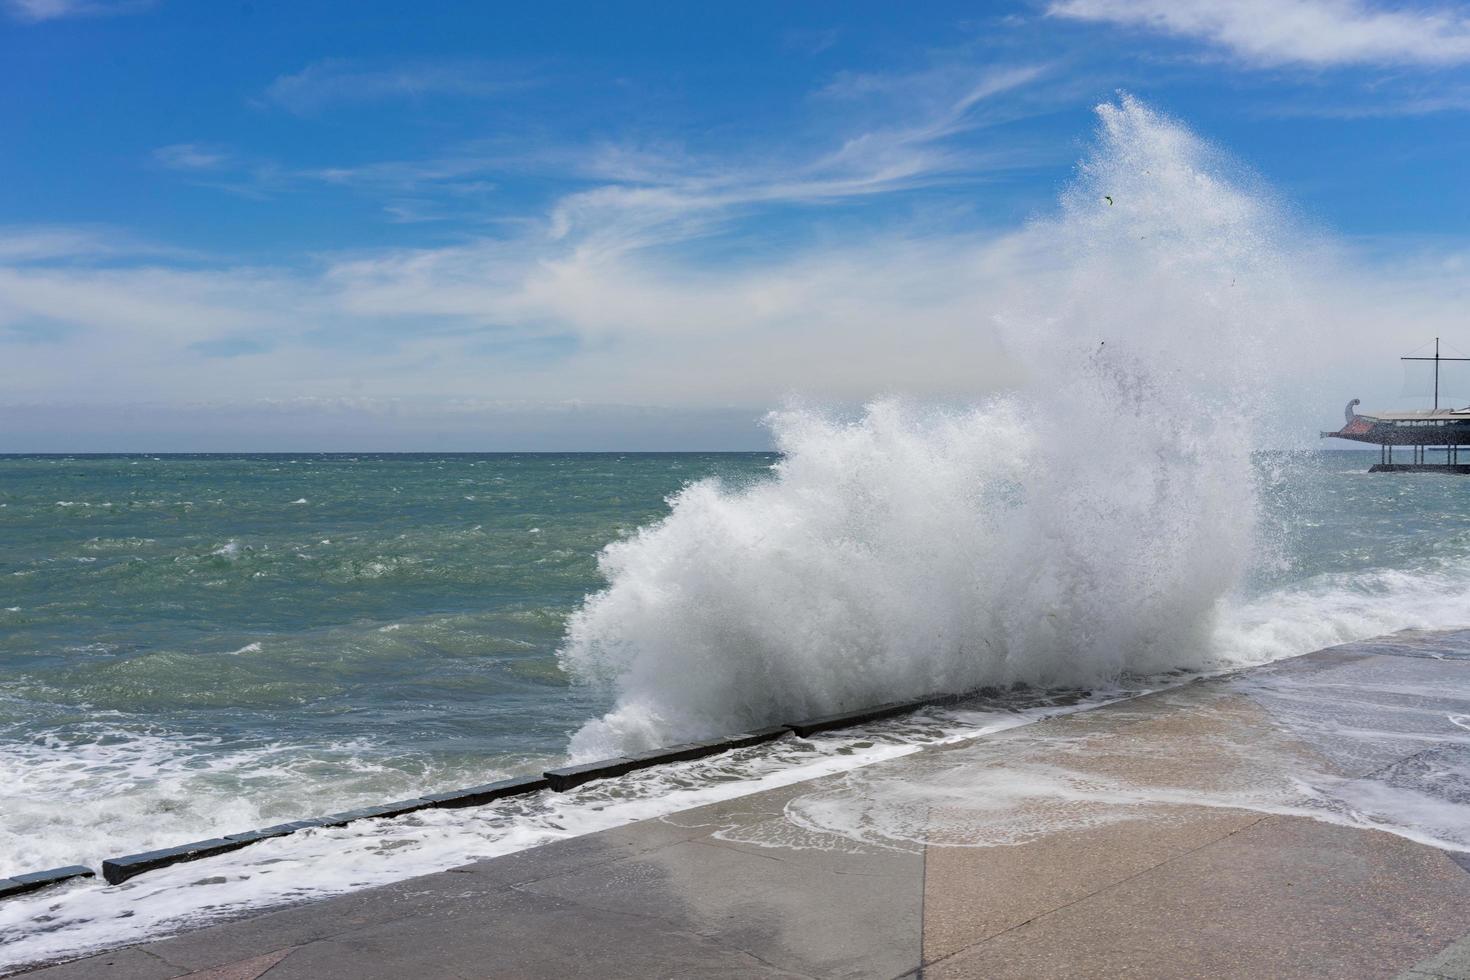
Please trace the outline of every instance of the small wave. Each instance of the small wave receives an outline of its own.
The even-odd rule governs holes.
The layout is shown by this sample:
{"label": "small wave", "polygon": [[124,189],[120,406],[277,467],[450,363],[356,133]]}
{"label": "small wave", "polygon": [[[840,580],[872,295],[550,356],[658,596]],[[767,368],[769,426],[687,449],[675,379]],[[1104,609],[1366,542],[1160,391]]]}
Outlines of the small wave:
{"label": "small wave", "polygon": [[[242,743],[234,747],[211,735],[186,736],[164,728],[95,721],[67,733],[51,733],[25,742],[0,745],[0,810],[7,818],[0,826],[0,875],[77,863],[96,866],[103,858],[247,829],[264,821],[314,815],[307,810],[325,805],[361,806],[413,788],[408,773],[380,762],[381,748],[358,740],[316,746]],[[313,786],[310,794],[299,792],[304,782]]]}
{"label": "small wave", "polygon": [[1260,663],[1405,629],[1444,629],[1470,626],[1470,559],[1415,569],[1377,568],[1348,573],[1322,574],[1272,591],[1261,596],[1225,603],[1211,642],[1225,658],[1238,663]]}

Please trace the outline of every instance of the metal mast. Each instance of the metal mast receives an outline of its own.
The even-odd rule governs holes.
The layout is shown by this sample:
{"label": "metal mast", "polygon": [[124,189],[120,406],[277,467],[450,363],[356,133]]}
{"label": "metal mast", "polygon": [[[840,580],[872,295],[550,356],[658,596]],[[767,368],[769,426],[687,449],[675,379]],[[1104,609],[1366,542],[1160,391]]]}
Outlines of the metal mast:
{"label": "metal mast", "polygon": [[1440,357],[1439,338],[1435,337],[1435,352],[1433,357],[1402,357],[1401,360],[1408,361],[1434,361],[1434,410],[1438,411],[1439,377],[1440,361],[1470,361],[1470,358]]}

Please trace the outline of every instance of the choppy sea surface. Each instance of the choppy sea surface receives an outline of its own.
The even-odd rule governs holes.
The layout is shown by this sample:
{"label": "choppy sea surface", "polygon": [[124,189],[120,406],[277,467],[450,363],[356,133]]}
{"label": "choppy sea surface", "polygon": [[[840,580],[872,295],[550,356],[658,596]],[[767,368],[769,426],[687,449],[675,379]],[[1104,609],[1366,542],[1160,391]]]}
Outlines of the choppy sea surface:
{"label": "choppy sea surface", "polygon": [[[565,760],[570,737],[613,705],[609,690],[570,681],[557,662],[568,618],[603,586],[597,553],[668,513],[670,495],[710,477],[735,495],[778,479],[773,454],[288,455],[0,457],[0,876],[112,856],[524,773]],[[827,771],[1107,699],[1148,683],[1126,675],[1087,696],[1032,691],[976,711],[936,713],[882,729],[758,751],[638,778],[631,789],[586,788],[563,799],[417,817],[408,847],[382,822],[249,849],[210,867],[219,889],[203,903],[192,866],[106,890],[86,884],[51,926],[37,929],[32,918],[49,897],[0,907],[0,962],[23,962],[163,930],[203,915],[350,889]],[[1272,548],[1216,615],[1214,663],[1257,662],[1400,628],[1470,625],[1470,483],[1455,475],[1366,473],[1374,452],[1255,456],[1257,481]],[[1181,663],[1199,664],[1198,651],[1181,651]]]}
{"label": "choppy sea surface", "polygon": [[598,549],[665,511],[664,498],[687,482],[715,475],[736,482],[763,478],[770,455],[659,455],[24,457],[0,458],[0,874],[81,861],[233,828],[493,779],[563,758],[569,733],[604,707],[605,694],[568,683],[554,658],[567,616],[598,583]]}

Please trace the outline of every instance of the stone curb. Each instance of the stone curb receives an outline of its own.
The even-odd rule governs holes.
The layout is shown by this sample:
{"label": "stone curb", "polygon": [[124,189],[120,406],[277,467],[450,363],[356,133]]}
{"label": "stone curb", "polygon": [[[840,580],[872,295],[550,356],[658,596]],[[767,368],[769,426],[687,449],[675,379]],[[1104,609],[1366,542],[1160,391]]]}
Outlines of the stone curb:
{"label": "stone curb", "polygon": [[50,870],[28,873],[0,879],[0,899],[22,894],[72,879],[94,877],[95,873],[85,866],[75,865]]}
{"label": "stone curb", "polygon": [[[805,722],[777,725],[727,736],[679,744],[646,752],[546,770],[542,775],[522,777],[308,819],[110,859],[103,862],[102,877],[110,884],[119,884],[145,872],[236,850],[257,842],[288,835],[302,829],[340,827],[357,820],[394,817],[430,808],[457,808],[483,805],[503,798],[543,791],[564,792],[587,783],[669,763],[699,759],[793,735],[801,737],[881,719],[960,699],[961,695],[948,695],[914,701],[888,704],[864,710],[822,717]],[[0,879],[0,899],[73,878],[94,876],[90,868],[73,867]]]}

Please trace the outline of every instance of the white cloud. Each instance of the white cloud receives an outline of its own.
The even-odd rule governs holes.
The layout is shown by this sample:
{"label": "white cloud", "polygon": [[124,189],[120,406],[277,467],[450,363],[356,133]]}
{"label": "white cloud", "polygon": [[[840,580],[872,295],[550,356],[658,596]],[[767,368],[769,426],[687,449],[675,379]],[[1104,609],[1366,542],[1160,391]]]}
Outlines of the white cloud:
{"label": "white cloud", "polygon": [[[668,142],[575,145],[492,138],[467,142],[437,156],[301,169],[247,159],[206,144],[182,143],[156,149],[155,158],[173,169],[195,171],[215,187],[258,197],[318,183],[352,189],[380,198],[390,220],[398,223],[441,220],[447,216],[550,231],[555,240],[592,249],[636,249],[708,234],[728,219],[761,207],[850,201],[951,180],[963,172],[968,180],[1056,161],[1055,154],[1012,140],[1002,147],[960,150],[952,138],[1052,107],[1043,94],[1000,109],[999,98],[1025,92],[1050,75],[1047,65],[1016,65],[987,69],[954,65],[944,70],[892,75],[842,76],[821,97],[866,104],[821,111],[826,119],[866,121],[812,149],[821,140],[810,133],[743,155],[705,156]],[[325,105],[352,88],[354,99],[433,86],[411,72],[373,73],[359,86],[359,74],[334,69],[319,76],[311,70],[275,83],[283,102],[303,111]],[[542,215],[491,213],[492,199],[503,176],[524,173],[571,182],[585,189],[563,195]],[[457,76],[452,65],[442,80],[446,91]],[[520,84],[495,81],[486,86]]]}
{"label": "white cloud", "polygon": [[297,73],[279,76],[265,90],[262,101],[299,113],[311,113],[332,105],[439,96],[489,97],[525,87],[530,82],[524,75],[507,69],[478,62],[444,62],[377,68],[343,60],[326,60],[311,64]]}
{"label": "white cloud", "polygon": [[706,234],[726,219],[754,209],[783,205],[818,205],[868,198],[952,180],[962,173],[969,179],[1037,164],[1035,151],[1022,145],[980,150],[956,148],[950,138],[983,127],[987,122],[977,111],[987,100],[1033,83],[1045,73],[1044,66],[1019,66],[965,74],[961,84],[924,84],[928,98],[921,104],[910,104],[900,120],[863,127],[839,140],[833,149],[804,156],[768,152],[754,160],[703,160],[678,150],[608,147],[581,164],[584,174],[606,181],[593,189],[567,195],[554,205],[550,217],[552,238],[575,243],[585,254],[625,252]]}
{"label": "white cloud", "polygon": [[[610,445],[682,413],[718,413],[724,430],[797,392],[816,401],[853,402],[882,392],[965,400],[1015,380],[997,333],[997,319],[1052,291],[1067,260],[1044,230],[934,232],[916,223],[872,229],[859,239],[812,244],[797,254],[728,266],[691,264],[673,253],[568,251],[530,237],[433,249],[403,249],[330,259],[319,271],[257,268],[64,267],[6,262],[0,269],[0,379],[6,402],[41,406],[25,417],[45,422],[45,405],[153,403],[152,420],[166,419],[165,404],[215,406],[201,416],[220,431],[271,433],[329,440],[334,431],[409,433],[452,433],[497,432],[495,446],[519,445],[509,410],[550,439],[574,439],[559,405],[654,406],[643,411],[600,409],[612,433],[579,448]],[[1437,331],[1453,338],[1466,299],[1464,247],[1451,243],[1427,243],[1393,265],[1340,247],[1336,255],[1293,252],[1293,287],[1304,316],[1301,336],[1277,338],[1270,355],[1284,365],[1316,357],[1316,378],[1332,377],[1332,388],[1305,409],[1331,422],[1341,401],[1356,395],[1376,404],[1397,394],[1395,357]],[[1305,343],[1307,321],[1332,328],[1332,370]],[[240,340],[240,356],[204,356],[201,345],[223,349]],[[7,342],[7,330],[28,324],[43,328]],[[1318,420],[1311,414],[1291,421],[1312,435]],[[37,342],[47,324],[63,327],[52,342]],[[588,415],[572,428],[589,440]],[[543,356],[547,340],[559,342],[554,356]]]}
{"label": "white cloud", "polygon": [[[1215,240],[1193,241],[1171,223],[1192,215],[1248,254],[1258,243],[1242,218],[1268,205],[1246,205],[1244,192],[1193,198],[1217,182],[1190,163],[1164,171],[1145,158],[1124,160],[1105,178],[1118,206],[1067,200],[1088,213],[1073,243],[1028,226],[1000,234],[889,214],[776,248],[767,243],[728,262],[711,261],[689,245],[754,209],[846,203],[940,181],[972,181],[1015,160],[954,144],[950,137],[986,124],[988,99],[1041,76],[1020,69],[982,77],[946,77],[912,96],[908,116],[857,128],[827,152],[708,157],[664,145],[603,148],[577,164],[593,188],[566,194],[542,213],[453,245],[332,254],[293,268],[164,265],[88,229],[0,229],[0,389],[13,404],[291,403],[295,429],[302,414],[344,405],[415,416],[426,429],[470,403],[643,405],[674,413],[726,410],[750,419],[795,391],[816,400],[848,402],[891,391],[939,399],[969,398],[1014,380],[995,325],[1008,311],[1043,308],[1072,250],[1119,216],[1142,223],[1128,238],[1108,265],[1081,306],[1152,315],[1153,287],[1131,285],[1159,254],[1168,268],[1204,262]],[[1348,394],[1373,395],[1354,380],[1381,369],[1405,335],[1384,333],[1382,323],[1412,324],[1415,332],[1451,324],[1464,306],[1461,268],[1423,262],[1379,276],[1370,264],[1347,257],[1325,271],[1295,252],[1287,266],[1300,274],[1301,303],[1342,332],[1333,349],[1352,352]],[[1182,130],[1161,123],[1156,153],[1207,157]],[[1213,303],[1235,285],[1211,281],[1203,291],[1171,285],[1176,304]],[[867,81],[845,99],[916,88],[914,78]],[[1272,354],[1283,364],[1307,353],[1283,347]],[[101,268],[79,261],[105,251],[111,261]],[[1142,202],[1173,187],[1183,199]],[[1129,187],[1152,169],[1159,186]]]}
{"label": "white cloud", "polygon": [[14,264],[61,260],[89,260],[125,256],[141,256],[182,255],[181,250],[165,248],[140,241],[118,230],[102,226],[31,225],[27,226],[0,226],[0,264]]}
{"label": "white cloud", "polygon": [[1352,65],[1407,65],[1442,66],[1470,63],[1470,16],[1452,7],[1417,5],[1380,9],[1358,0],[1057,0],[1047,10],[1053,16],[1136,27],[1203,41],[1226,49],[1248,63],[1261,66],[1303,65],[1321,67]]}
{"label": "white cloud", "polygon": [[220,168],[230,162],[231,156],[223,150],[195,143],[179,143],[158,148],[154,152],[154,157],[160,164],[171,169],[184,170],[212,170]]}
{"label": "white cloud", "polygon": [[646,248],[712,234],[729,220],[762,208],[849,202],[957,179],[971,180],[1055,161],[1055,155],[1012,140],[1002,147],[964,150],[952,138],[1025,114],[991,108],[996,98],[1026,89],[1047,75],[1047,66],[1021,65],[906,76],[867,76],[866,87],[894,89],[885,99],[905,104],[857,113],[845,106],[841,119],[859,115],[868,120],[814,149],[811,135],[753,153],[707,156],[670,143],[604,143],[589,147],[479,141],[437,157],[272,173],[272,179],[317,182],[388,196],[384,207],[395,221],[432,219],[446,207],[463,214],[467,200],[488,198],[503,174],[524,172],[571,181],[585,187],[557,198],[544,215],[499,216],[501,223],[547,234],[560,248],[611,253]]}
{"label": "white cloud", "polygon": [[723,405],[749,406],[752,418],[791,391],[849,401],[888,387],[947,398],[999,380],[1005,370],[983,318],[1010,286],[1006,277],[988,271],[1006,249],[980,238],[948,236],[923,223],[894,225],[867,241],[821,244],[731,266],[706,266],[662,245],[709,235],[734,217],[758,208],[824,205],[878,196],[942,180],[969,179],[1018,160],[949,146],[950,137],[978,125],[973,113],[989,96],[1027,84],[1037,74],[1023,69],[970,77],[898,122],[859,128],[826,152],[729,158],[698,157],[668,146],[603,148],[576,162],[576,173],[597,186],[562,196],[541,216],[459,245],[326,256],[317,268],[167,268],[144,264],[97,269],[76,267],[58,240],[51,264],[0,264],[0,344],[7,329],[25,338],[24,357],[0,359],[0,383],[12,398],[46,401],[68,392],[115,404],[159,398],[216,400],[222,392],[257,398],[364,397],[431,401],[475,397],[652,405],[688,410]]}
{"label": "white cloud", "polygon": [[[642,232],[621,231],[620,209],[593,228],[578,227],[565,242],[536,229],[506,240],[483,239],[459,246],[338,256],[318,270],[162,267],[144,263],[95,268],[71,263],[99,246],[85,233],[0,237],[0,346],[9,330],[30,325],[21,356],[0,357],[0,385],[14,401],[49,402],[79,397],[115,404],[171,399],[365,397],[429,401],[487,397],[549,403],[568,400],[687,409],[748,405],[750,419],[797,388],[820,398],[859,399],[879,385],[949,396],[995,377],[993,339],[975,327],[974,295],[995,290],[973,271],[983,243],[895,231],[893,237],[734,268],[705,269],[630,248],[593,248],[590,242],[639,239]],[[190,367],[202,344],[224,349],[248,337],[248,356],[213,358]],[[558,341],[558,353],[544,357],[546,339]],[[38,344],[53,326],[54,342]]]}
{"label": "white cloud", "polygon": [[829,28],[814,30],[788,30],[782,37],[783,46],[789,50],[812,56],[820,55],[836,46],[842,36],[839,28]]}
{"label": "white cloud", "polygon": [[13,263],[108,254],[114,250],[108,236],[94,229],[59,226],[23,226],[19,227],[0,227],[0,262]]}
{"label": "white cloud", "polygon": [[154,6],[154,0],[62,0],[5,0],[4,6],[14,18],[29,22],[37,22],[75,17],[100,16],[140,12]]}
{"label": "white cloud", "polygon": [[[1045,232],[936,232],[915,224],[875,229],[861,239],[814,244],[794,255],[725,267],[693,265],[672,254],[557,249],[529,238],[336,257],[318,271],[259,268],[173,269],[146,265],[103,269],[9,264],[0,270],[0,345],[9,327],[33,323],[69,326],[53,343],[8,344],[0,375],[9,402],[51,403],[80,398],[107,405],[158,401],[243,404],[309,398],[430,416],[472,403],[644,405],[682,412],[745,405],[749,419],[794,391],[818,400],[850,402],[888,391],[941,399],[964,399],[1014,380],[997,334],[996,319],[1051,290],[1065,261]],[[1319,323],[1333,323],[1336,368],[1346,393],[1372,399],[1387,366],[1418,333],[1452,336],[1465,300],[1463,252],[1443,242],[1393,266],[1344,252],[1330,259],[1297,253],[1299,301]],[[201,344],[225,349],[241,339],[241,356],[202,356]],[[1272,351],[1284,363],[1311,353],[1288,346]],[[1413,324],[1412,331],[1384,332],[1383,323]],[[543,357],[546,340],[558,341],[557,353]]]}
{"label": "white cloud", "polygon": [[1309,93],[1301,96],[1280,98],[1260,111],[1266,115],[1288,118],[1307,117],[1350,120],[1392,117],[1410,117],[1470,111],[1470,88],[1457,85],[1437,86],[1432,91],[1404,85],[1400,79],[1398,85],[1378,84],[1347,90],[1335,85],[1330,91]]}

